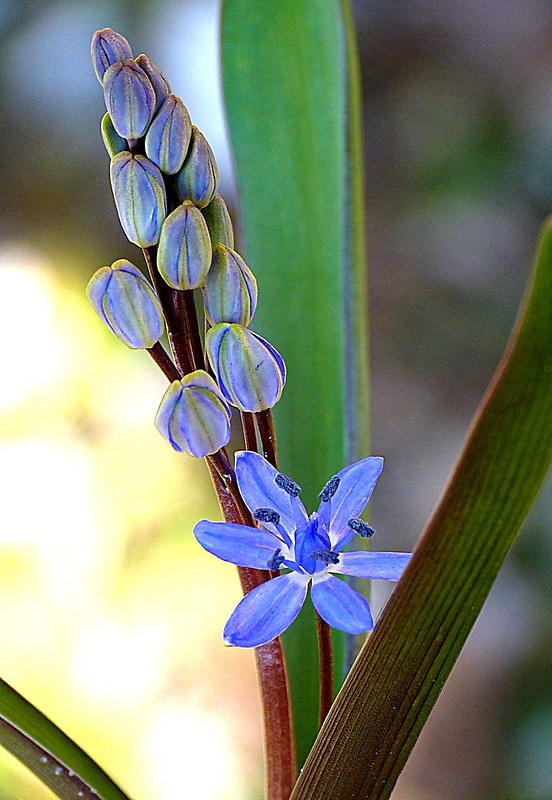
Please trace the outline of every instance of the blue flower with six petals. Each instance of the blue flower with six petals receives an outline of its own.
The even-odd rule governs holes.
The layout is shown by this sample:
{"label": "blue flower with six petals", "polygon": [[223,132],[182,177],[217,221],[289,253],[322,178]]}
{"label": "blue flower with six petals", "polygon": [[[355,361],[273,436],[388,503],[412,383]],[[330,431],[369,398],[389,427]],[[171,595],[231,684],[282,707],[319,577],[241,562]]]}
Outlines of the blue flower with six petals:
{"label": "blue flower with six petals", "polygon": [[260,455],[249,450],[236,453],[236,473],[239,490],[250,511],[263,528],[256,528],[238,524],[202,520],[194,528],[195,537],[206,550],[221,559],[239,566],[276,571],[284,568],[290,571],[264,583],[247,594],[238,605],[226,624],[223,636],[226,644],[242,647],[252,647],[264,644],[282,633],[296,618],[305,600],[309,583],[313,603],[320,616],[331,626],[352,634],[372,630],[374,622],[367,601],[333,573],[378,580],[398,581],[411,555],[406,553],[354,551],[341,552],[357,533],[365,538],[375,532],[359,517],[367,503],[383,467],[383,458],[369,457],[343,469],[329,481],[319,494],[320,508],[309,517],[299,497],[300,487],[278,471]]}

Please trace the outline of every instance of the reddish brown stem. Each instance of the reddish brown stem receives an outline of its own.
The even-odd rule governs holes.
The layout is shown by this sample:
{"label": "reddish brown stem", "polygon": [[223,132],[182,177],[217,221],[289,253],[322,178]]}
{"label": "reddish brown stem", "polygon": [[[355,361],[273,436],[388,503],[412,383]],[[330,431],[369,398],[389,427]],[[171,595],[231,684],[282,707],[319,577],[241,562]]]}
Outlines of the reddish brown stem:
{"label": "reddish brown stem", "polygon": [[[259,683],[264,726],[266,769],[266,800],[289,800],[296,778],[296,765],[295,744],[288,679],[281,638],[279,637],[264,645],[254,649]],[[223,480],[221,473],[226,469],[224,455],[218,454],[207,458],[208,465],[219,500],[222,512],[227,522],[252,524],[252,520],[247,510],[251,522],[246,521],[227,480]],[[243,592],[247,593],[268,579],[269,573],[264,571],[241,567],[237,568]]]}
{"label": "reddish brown stem", "polygon": [[255,418],[253,414],[249,412],[242,411],[241,416],[245,445],[245,449],[257,452],[258,450],[258,444],[257,433],[255,423]]}
{"label": "reddish brown stem", "polygon": [[183,304],[191,343],[192,355],[194,361],[197,369],[205,369],[205,359],[200,336],[198,320],[194,294],[194,290],[186,290],[178,294],[183,294]]}
{"label": "reddish brown stem", "polygon": [[184,293],[170,287],[162,278],[157,268],[157,246],[152,246],[142,250],[155,291],[161,304],[166,323],[170,347],[176,364],[183,375],[187,374],[195,370],[192,342],[193,331],[190,330],[183,300],[179,297]]}
{"label": "reddish brown stem", "polygon": [[[238,489],[235,473],[224,450],[220,450],[216,453],[205,458],[207,462],[223,514],[226,521],[235,521],[245,525],[254,526],[255,522],[251,513],[245,504]],[[226,515],[237,515],[240,519],[230,520]]]}
{"label": "reddish brown stem", "polygon": [[321,726],[333,702],[334,694],[334,673],[333,650],[330,626],[319,615],[315,610],[319,651],[320,673],[320,694],[319,717],[319,725]]}
{"label": "reddish brown stem", "polygon": [[176,380],[180,380],[182,376],[161,344],[158,342],[151,348],[147,348],[147,351],[160,368],[167,378],[171,383]]}
{"label": "reddish brown stem", "polygon": [[276,436],[272,412],[271,408],[258,412],[255,416],[258,428],[263,451],[263,455],[267,461],[277,468],[278,461],[277,457]]}

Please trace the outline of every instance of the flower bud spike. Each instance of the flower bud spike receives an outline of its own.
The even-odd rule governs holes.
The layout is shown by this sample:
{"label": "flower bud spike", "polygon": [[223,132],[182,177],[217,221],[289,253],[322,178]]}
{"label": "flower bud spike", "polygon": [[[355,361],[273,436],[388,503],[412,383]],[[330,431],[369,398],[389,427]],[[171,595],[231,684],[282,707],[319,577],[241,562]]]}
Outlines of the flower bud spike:
{"label": "flower bud spike", "polygon": [[112,158],[119,153],[128,149],[127,141],[120,136],[115,129],[108,112],[103,117],[101,123],[101,131],[103,142],[110,157]]}
{"label": "flower bud spike", "polygon": [[237,324],[221,323],[210,328],[206,335],[205,348],[211,365],[223,395],[231,403],[243,411],[256,412],[272,407],[279,400],[285,383],[286,373],[284,361],[273,346],[257,334]]}
{"label": "flower bud spike", "polygon": [[152,246],[158,242],[162,225],[166,215],[167,205],[165,189],[163,178],[158,168],[144,156],[140,155],[133,156],[128,150],[113,156],[110,167],[111,181],[115,201],[121,224],[126,235],[130,241],[142,248]]}
{"label": "flower bud spike", "polygon": [[223,244],[230,248],[234,248],[234,238],[232,222],[225,202],[220,194],[216,193],[210,203],[201,209],[208,226],[213,248],[214,250],[218,244]]}
{"label": "flower bud spike", "polygon": [[162,227],[157,256],[157,265],[160,273],[164,279],[173,289],[193,289],[203,285],[211,263],[211,244],[207,225],[200,211],[188,201],[180,206],[168,215]]}
{"label": "flower bud spike", "polygon": [[102,267],[92,277],[86,289],[87,296],[97,313],[116,336],[128,346],[135,349],[152,347],[162,337],[164,325],[160,304],[152,288],[139,269],[127,260],[121,259],[108,266]]}
{"label": "flower bud spike", "polygon": [[219,179],[218,167],[212,150],[205,137],[196,127],[192,125],[192,133],[189,148],[183,165],[174,178],[174,184],[178,195],[182,201],[191,200],[197,207],[202,208],[209,204],[217,190]]}
{"label": "flower bud spike", "polygon": [[93,66],[97,77],[100,83],[103,83],[104,76],[107,69],[116,62],[124,61],[128,59],[132,59],[132,52],[129,44],[125,37],[117,33],[110,28],[105,28],[95,32],[92,38],[91,47],[91,57]]}
{"label": "flower bud spike", "polygon": [[155,113],[159,110],[164,100],[171,91],[170,85],[162,72],[152,60],[143,53],[135,59],[135,63],[146,73],[154,89],[156,101],[155,102]]}
{"label": "flower bud spike", "polygon": [[177,452],[185,452],[197,459],[216,452],[228,442],[230,437],[230,411],[215,382],[205,371],[199,370],[184,376],[181,380],[173,382],[164,395],[155,419],[156,428]]}
{"label": "flower bud spike", "polygon": [[106,106],[118,134],[128,140],[138,139],[144,135],[152,119],[155,107],[155,94],[152,84],[145,72],[131,58],[123,61],[116,62],[106,70],[104,77],[104,94]]}
{"label": "flower bud spike", "polygon": [[147,132],[145,139],[145,148],[147,157],[157,165],[164,174],[175,174],[181,167],[184,161],[190,141],[192,129],[192,125],[189,113],[181,99],[170,93],[163,102],[160,109],[154,118]]}
{"label": "flower bud spike", "polygon": [[235,251],[220,243],[214,250],[211,266],[206,276],[204,296],[205,308],[208,319],[214,325],[224,322],[236,323],[245,327],[249,325],[256,309],[257,299],[257,285],[255,277],[242,258]]}

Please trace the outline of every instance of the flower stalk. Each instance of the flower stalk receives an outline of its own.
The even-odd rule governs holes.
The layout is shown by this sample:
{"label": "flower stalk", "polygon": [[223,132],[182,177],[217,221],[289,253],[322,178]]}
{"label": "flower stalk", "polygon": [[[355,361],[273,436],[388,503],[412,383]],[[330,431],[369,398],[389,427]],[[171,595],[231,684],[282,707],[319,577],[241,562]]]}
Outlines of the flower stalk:
{"label": "flower stalk", "polygon": [[334,699],[334,665],[333,650],[330,626],[322,618],[319,613],[315,610],[319,654],[320,672],[320,692],[319,715],[319,727],[321,727],[329,711]]}

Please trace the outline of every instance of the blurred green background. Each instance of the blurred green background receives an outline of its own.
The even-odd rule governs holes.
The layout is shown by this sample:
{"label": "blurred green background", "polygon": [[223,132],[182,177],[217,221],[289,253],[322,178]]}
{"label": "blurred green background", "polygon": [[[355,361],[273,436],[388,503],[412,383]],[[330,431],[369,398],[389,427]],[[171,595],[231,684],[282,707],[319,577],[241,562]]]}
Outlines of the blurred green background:
{"label": "blurred green background", "polygon": [[[218,3],[214,0],[161,0],[157,2],[33,2],[0,0],[0,333],[0,601],[1,675],[80,742],[139,800],[193,797],[202,800],[245,800],[262,796],[262,745],[252,654],[222,648],[220,630],[240,591],[233,570],[202,553],[190,536],[195,520],[218,513],[203,466],[171,451],[152,426],[165,381],[144,354],[130,352],[105,331],[84,298],[84,287],[94,269],[124,256],[140,264],[136,249],[125,240],[117,220],[108,179],[108,163],[99,132],[104,100],[88,59],[92,31],[108,24],[126,35],[137,54],[144,51],[159,64],[213,146],[221,166],[223,195],[237,208],[224,127],[217,60]],[[371,315],[373,452],[386,457],[386,468],[372,502],[372,517],[382,549],[412,548],[456,458],[471,417],[503,349],[519,303],[541,221],[552,208],[552,4],[543,0],[392,0],[358,0],[354,2],[364,86]],[[546,800],[552,796],[551,485],[547,487],[517,543],[393,794],[394,800]],[[0,800],[53,797],[8,755],[0,755]],[[387,596],[374,586],[376,606]]]}

